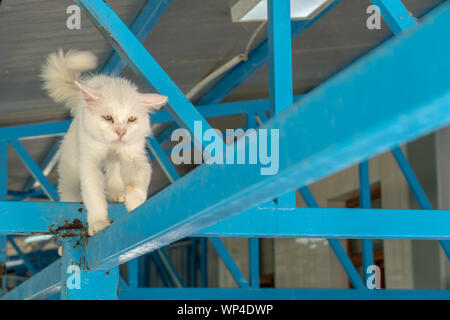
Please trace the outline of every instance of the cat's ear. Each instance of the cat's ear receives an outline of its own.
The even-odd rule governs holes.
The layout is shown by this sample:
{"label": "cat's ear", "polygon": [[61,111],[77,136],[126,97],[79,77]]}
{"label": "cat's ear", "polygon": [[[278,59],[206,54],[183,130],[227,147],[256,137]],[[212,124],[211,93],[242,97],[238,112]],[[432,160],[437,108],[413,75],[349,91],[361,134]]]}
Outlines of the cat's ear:
{"label": "cat's ear", "polygon": [[85,102],[89,104],[90,103],[96,102],[100,101],[101,97],[101,95],[97,90],[77,81],[75,81],[75,83],[80,90],[80,92],[82,95]]}
{"label": "cat's ear", "polygon": [[157,94],[152,94],[148,93],[150,94],[140,94],[141,101],[142,103],[145,107],[148,113],[149,112],[153,112],[159,109],[163,106],[168,103],[168,97],[163,95]]}

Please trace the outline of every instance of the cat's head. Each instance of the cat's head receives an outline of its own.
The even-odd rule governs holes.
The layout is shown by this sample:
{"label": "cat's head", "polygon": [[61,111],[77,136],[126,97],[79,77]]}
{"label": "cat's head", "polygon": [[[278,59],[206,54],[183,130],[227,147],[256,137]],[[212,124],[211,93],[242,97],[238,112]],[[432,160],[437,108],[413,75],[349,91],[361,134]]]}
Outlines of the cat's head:
{"label": "cat's head", "polygon": [[142,139],[150,134],[150,123],[149,114],[157,110],[166,104],[168,100],[168,97],[158,94],[144,94],[138,92],[136,86],[127,80],[122,78],[99,77],[93,86],[89,86],[80,82],[76,82],[85,103],[83,121],[84,129],[94,138],[100,142],[118,145],[123,145],[130,144]]}

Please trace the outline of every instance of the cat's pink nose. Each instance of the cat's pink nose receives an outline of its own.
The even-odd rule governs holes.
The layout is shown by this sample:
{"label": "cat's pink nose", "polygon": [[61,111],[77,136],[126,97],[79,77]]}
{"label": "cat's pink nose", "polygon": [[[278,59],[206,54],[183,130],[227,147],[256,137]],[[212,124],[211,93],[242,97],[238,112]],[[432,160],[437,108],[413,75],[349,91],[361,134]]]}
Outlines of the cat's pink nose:
{"label": "cat's pink nose", "polygon": [[124,129],[120,128],[122,129],[117,129],[116,132],[119,137],[119,140],[123,139],[122,138],[126,133],[127,132],[126,129]]}

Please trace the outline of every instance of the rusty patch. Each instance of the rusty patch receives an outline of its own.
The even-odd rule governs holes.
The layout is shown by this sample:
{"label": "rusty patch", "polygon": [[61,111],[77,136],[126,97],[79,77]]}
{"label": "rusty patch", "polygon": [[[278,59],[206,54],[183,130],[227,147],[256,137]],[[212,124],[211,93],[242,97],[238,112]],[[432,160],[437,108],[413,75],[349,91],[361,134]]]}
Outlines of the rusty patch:
{"label": "rusty patch", "polygon": [[[54,234],[64,230],[77,229],[84,229],[84,227],[82,223],[79,219],[75,218],[70,224],[67,220],[65,220],[65,224],[56,228],[57,229],[50,229],[49,233]],[[68,232],[67,234],[69,234]]]}

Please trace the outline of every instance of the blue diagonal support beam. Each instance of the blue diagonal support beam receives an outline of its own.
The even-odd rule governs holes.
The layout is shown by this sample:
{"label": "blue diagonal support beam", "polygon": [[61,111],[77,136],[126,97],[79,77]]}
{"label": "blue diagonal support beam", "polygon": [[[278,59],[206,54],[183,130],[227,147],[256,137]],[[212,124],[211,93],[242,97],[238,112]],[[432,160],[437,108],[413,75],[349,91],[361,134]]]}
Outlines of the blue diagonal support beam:
{"label": "blue diagonal support beam", "polygon": [[[361,279],[355,267],[342,246],[338,239],[333,238],[328,236],[327,240],[329,244],[346,273],[352,284],[356,288],[360,289],[365,288],[364,284]],[[304,186],[299,189],[299,191],[307,205],[311,208],[319,208],[318,204],[307,186]],[[343,221],[343,216],[339,216],[340,220]],[[326,219],[328,222],[328,215]]]}
{"label": "blue diagonal support beam", "polygon": [[[210,129],[210,126],[199,112],[185,96],[167,74],[111,8],[107,3],[101,0],[75,0],[88,16],[100,32],[113,47],[120,56],[142,81],[148,88],[154,88],[164,95],[169,96],[169,104],[165,108],[179,125],[188,129],[193,133],[194,144],[200,148],[203,144],[202,138],[194,129],[194,125],[196,121],[200,121],[204,130]],[[222,141],[219,135],[213,134],[214,138],[218,141]]]}
{"label": "blue diagonal support beam", "polygon": [[179,179],[180,177],[174,166],[170,161],[164,150],[162,148],[157,140],[154,136],[148,136],[147,139],[148,146],[150,150],[166,175],[171,183]]}
{"label": "blue diagonal support beam", "polygon": [[[408,184],[421,208],[424,210],[431,210],[433,209],[431,204],[421,185],[403,152],[399,147],[392,148],[392,153]],[[450,241],[440,241],[441,246],[445,253],[448,259],[450,260]]]}
{"label": "blue diagonal support beam", "polygon": [[415,25],[416,21],[404,5],[401,0],[370,0],[372,4],[378,6],[381,12],[383,18],[393,32],[397,34]]}
{"label": "blue diagonal support beam", "polygon": [[[450,42],[442,42],[441,31],[450,28],[450,5],[443,5],[440,9],[426,18],[419,27],[390,40],[331,79],[314,90],[300,102],[266,123],[261,129],[279,129],[281,133],[279,141],[279,173],[271,176],[261,175],[262,165],[235,166],[231,165],[204,165],[196,168],[195,173],[187,175],[159,193],[131,213],[119,218],[113,224],[90,239],[87,251],[87,258],[91,268],[107,269],[170,243],[294,189],[300,185],[305,185],[383,152],[395,146],[441,128],[450,122],[450,85],[444,78],[450,71]],[[424,67],[419,64],[432,58],[437,68]],[[378,88],[375,95],[372,88]],[[247,143],[241,148],[248,149]]]}
{"label": "blue diagonal support beam", "polygon": [[17,245],[12,236],[8,236],[8,240],[17,253],[23,261],[25,265],[33,275],[34,274],[36,273],[36,269],[29,259],[28,259],[27,255],[23,253],[19,246]]}
{"label": "blue diagonal support beam", "polygon": [[[413,16],[406,8],[400,0],[371,0],[371,2],[379,7],[384,19],[394,33],[398,34],[416,25],[417,23]],[[402,151],[397,145],[392,151],[392,152],[398,163],[409,185],[420,205],[424,209],[432,209],[431,203],[430,203],[407,160],[404,156]],[[450,243],[447,241],[439,241],[448,259],[450,260]]]}
{"label": "blue diagonal support beam", "polygon": [[33,175],[34,179],[38,181],[41,184],[42,188],[50,200],[57,201],[59,200],[59,195],[54,187],[47,178],[42,172],[40,168],[23,146],[18,140],[11,140],[10,143],[18,155],[21,160],[27,168],[29,172]]}
{"label": "blue diagonal support beam", "polygon": [[[172,2],[174,0],[149,0],[139,12],[135,20],[130,26],[130,30],[140,42],[143,42],[149,35],[154,27],[163,15]],[[113,52],[102,69],[102,73],[106,73],[112,76],[119,76],[127,65],[120,57],[117,52]]]}
{"label": "blue diagonal support beam", "polygon": [[[55,165],[57,160],[59,157],[59,148],[61,140],[61,137],[58,137],[57,140],[52,146],[46,154],[45,158],[44,158],[40,164],[40,167],[44,175],[47,176]],[[26,185],[25,183],[25,185],[24,190],[29,191],[31,191],[36,185],[37,187],[37,182],[35,182],[35,180],[32,175],[28,178]]]}
{"label": "blue diagonal support beam", "polygon": [[157,251],[158,254],[164,266],[172,279],[172,281],[176,287],[180,288],[184,287],[184,283],[181,277],[175,268],[169,257],[163,247],[161,249]]}
{"label": "blue diagonal support beam", "polygon": [[238,285],[242,288],[249,288],[250,286],[247,279],[245,277],[241,272],[239,268],[231,256],[220,238],[210,238],[209,240],[213,245],[219,255],[222,259],[225,265]]}

